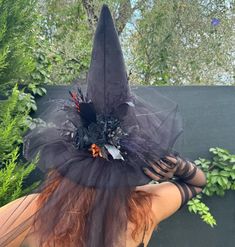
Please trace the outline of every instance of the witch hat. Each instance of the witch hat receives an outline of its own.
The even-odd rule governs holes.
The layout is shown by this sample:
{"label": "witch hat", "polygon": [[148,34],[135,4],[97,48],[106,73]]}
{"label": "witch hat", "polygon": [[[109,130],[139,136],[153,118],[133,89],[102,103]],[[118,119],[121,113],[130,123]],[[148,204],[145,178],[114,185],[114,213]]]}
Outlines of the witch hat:
{"label": "witch hat", "polygon": [[110,11],[107,5],[105,3],[102,7],[94,38],[93,45],[92,56],[87,78],[87,97],[93,102],[98,113],[109,114],[121,103],[127,101],[130,96],[130,93],[125,65],[123,55],[118,36]]}
{"label": "witch hat", "polygon": [[[46,118],[47,122],[53,122],[54,128],[37,128],[25,137],[24,156],[31,161],[39,150],[41,155],[38,165],[45,172],[50,168],[56,168],[65,176],[86,186],[108,187],[120,185],[120,180],[117,174],[126,178],[123,182],[133,186],[141,185],[150,182],[150,178],[143,173],[142,168],[152,162],[158,160],[170,152],[176,140],[183,131],[183,122],[178,108],[178,104],[161,94],[150,88],[145,88],[155,101],[153,105],[130,90],[122,52],[117,32],[108,6],[104,4],[101,10],[93,42],[92,56],[87,78],[86,98],[79,87],[78,93],[71,93],[75,104],[61,109],[61,104],[53,104],[54,111],[50,112]],[[106,178],[110,178],[109,181],[101,179],[100,171],[103,166]],[[108,163],[116,172],[114,177],[111,169],[105,169]],[[73,163],[75,171],[67,173],[67,166],[71,169]],[[90,179],[81,176],[85,170]]]}

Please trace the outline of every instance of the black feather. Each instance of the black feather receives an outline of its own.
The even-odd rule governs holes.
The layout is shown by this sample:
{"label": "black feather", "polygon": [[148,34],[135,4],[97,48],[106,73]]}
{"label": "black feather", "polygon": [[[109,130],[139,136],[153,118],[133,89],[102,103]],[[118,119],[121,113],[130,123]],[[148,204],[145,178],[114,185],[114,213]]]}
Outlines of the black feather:
{"label": "black feather", "polygon": [[85,102],[84,96],[82,91],[80,87],[78,86],[77,85],[77,90],[79,94],[82,101]]}
{"label": "black feather", "polygon": [[96,112],[94,106],[92,102],[88,103],[80,103],[80,113],[79,113],[83,121],[84,126],[86,127],[93,122],[96,122]]}

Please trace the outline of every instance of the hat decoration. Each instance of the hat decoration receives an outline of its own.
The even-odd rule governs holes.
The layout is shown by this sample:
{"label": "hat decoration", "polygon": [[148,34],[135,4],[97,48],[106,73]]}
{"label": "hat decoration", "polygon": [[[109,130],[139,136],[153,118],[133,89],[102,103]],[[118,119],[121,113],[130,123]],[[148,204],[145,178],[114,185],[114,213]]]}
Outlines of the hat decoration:
{"label": "hat decoration", "polygon": [[110,154],[113,159],[120,159],[124,160],[123,154],[128,154],[121,149],[120,139],[124,136],[127,136],[128,134],[124,132],[120,126],[120,120],[112,115],[106,116],[102,114],[97,114],[93,103],[84,96],[80,87],[77,85],[77,92],[73,92],[69,91],[74,106],[77,110],[77,114],[80,116],[82,125],[77,128],[70,120],[70,125],[74,128],[67,128],[69,120],[66,120],[63,126],[61,133],[63,135],[71,138],[75,147],[79,150],[87,150],[91,151],[93,157],[99,156],[108,160],[110,159]]}

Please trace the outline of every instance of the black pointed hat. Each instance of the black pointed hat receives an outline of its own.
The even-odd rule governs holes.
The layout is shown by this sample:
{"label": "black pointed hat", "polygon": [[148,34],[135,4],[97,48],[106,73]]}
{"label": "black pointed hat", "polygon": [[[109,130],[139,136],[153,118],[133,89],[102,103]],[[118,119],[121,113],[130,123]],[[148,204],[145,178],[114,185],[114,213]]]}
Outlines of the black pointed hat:
{"label": "black pointed hat", "polygon": [[123,57],[123,55],[118,36],[110,11],[107,5],[104,4],[101,11],[95,34],[94,38],[91,62],[87,78],[88,89],[87,90],[87,96],[95,105],[96,111],[99,113],[109,114],[113,110],[121,103],[127,101],[130,95],[129,87],[127,78],[127,74]]}
{"label": "black pointed hat", "polygon": [[101,10],[94,38],[91,62],[87,77],[87,91],[85,97],[79,87],[77,92],[70,92],[74,104],[58,109],[58,105],[53,105],[53,111],[49,111],[46,122],[52,122],[55,127],[47,128],[37,128],[25,137],[24,154],[30,160],[40,151],[39,167],[45,172],[49,169],[56,168],[65,176],[76,182],[86,186],[107,187],[124,185],[129,186],[143,185],[151,181],[143,172],[142,168],[150,163],[158,160],[170,152],[177,138],[183,131],[183,124],[177,103],[149,88],[145,89],[154,101],[154,105],[148,102],[130,90],[122,52],[117,32],[108,6],[104,4]]}

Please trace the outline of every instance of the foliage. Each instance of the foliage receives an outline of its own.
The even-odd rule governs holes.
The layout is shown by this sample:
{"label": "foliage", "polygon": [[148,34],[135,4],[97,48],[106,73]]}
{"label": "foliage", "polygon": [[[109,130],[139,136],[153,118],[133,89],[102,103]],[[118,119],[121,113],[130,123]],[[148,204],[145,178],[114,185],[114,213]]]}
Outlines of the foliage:
{"label": "foliage", "polygon": [[26,177],[34,170],[36,166],[35,164],[36,162],[22,164],[22,163],[18,161],[19,153],[19,147],[17,147],[9,153],[8,158],[5,162],[4,166],[5,167],[0,170],[0,207],[20,197],[26,195],[27,191],[31,191],[34,189],[39,185],[40,181],[35,182],[27,188],[26,189],[22,189],[23,182],[25,177]]}
{"label": "foliage", "polygon": [[43,92],[43,90],[39,91],[36,90],[41,87],[40,86],[40,85],[45,84],[51,84],[52,82],[50,76],[51,78],[52,66],[52,59],[50,58],[51,54],[51,48],[49,42],[39,33],[38,32],[37,39],[34,49],[33,47],[33,52],[36,65],[35,68],[30,75],[30,83],[28,84],[28,88],[31,89],[34,94],[38,94],[41,96],[47,92]]}
{"label": "foliage", "polygon": [[[200,158],[194,162],[205,172],[207,179],[207,186],[203,189],[202,193],[208,196],[218,195],[219,196],[223,196],[227,190],[235,190],[235,154],[230,154],[228,150],[217,147],[215,148],[210,148],[209,151],[213,153],[213,157],[211,161],[203,158]],[[210,213],[208,207],[202,202],[200,200],[202,197],[201,193],[194,198],[190,200],[187,204],[190,212],[199,213],[197,214],[201,215],[202,220],[212,226],[216,225],[216,221]]]}
{"label": "foliage", "polygon": [[130,19],[134,10],[140,6],[144,5],[144,1],[136,1],[136,4],[131,4],[129,0],[107,1],[101,1],[95,0],[87,1],[75,0],[71,1],[61,0],[49,0],[41,4],[41,12],[44,19],[41,23],[41,27],[43,31],[43,44],[48,44],[48,51],[45,50],[51,66],[50,79],[49,84],[68,84],[77,79],[78,78],[85,78],[90,62],[93,37],[98,17],[102,4],[104,3],[108,4],[114,19],[118,33],[121,33],[129,19]]}
{"label": "foliage", "polygon": [[[90,59],[92,36],[92,32],[89,28],[86,18],[85,10],[82,7],[82,2],[77,0],[70,2],[50,0],[45,3],[41,11],[44,18],[41,23],[41,28],[42,30],[41,37],[43,45],[42,49],[42,53],[39,58],[45,63],[49,63],[50,69],[49,73],[50,79],[45,83],[52,84],[66,84],[70,83],[82,74],[84,76],[85,71],[87,71],[89,65]],[[43,51],[46,51],[46,57],[43,57]]]}
{"label": "foliage", "polygon": [[31,48],[34,46],[35,42],[34,27],[34,20],[36,19],[35,8],[36,1],[32,0],[20,0],[16,1],[12,0],[2,0],[0,3],[0,84],[0,93],[5,94],[7,89],[11,88],[16,82],[23,82],[29,75],[33,70],[35,66],[34,60]]}
{"label": "foliage", "polygon": [[28,88],[32,93],[33,95],[37,95],[42,96],[47,93],[47,91],[43,86],[42,88],[41,83],[30,83],[28,84]]}
{"label": "foliage", "polygon": [[201,201],[202,196],[203,195],[199,194],[197,196],[193,198],[187,203],[189,211],[195,213],[195,214],[198,213],[203,221],[208,224],[212,227],[214,227],[214,225],[217,225],[216,221],[212,214],[210,213],[209,208],[206,204]]}
{"label": "foliage", "polygon": [[143,84],[167,85],[172,84],[182,85],[199,84],[215,85],[225,84],[230,85],[234,84],[233,70],[234,60],[234,36],[232,31],[233,27],[234,3],[231,1],[174,1],[148,1],[148,7],[139,9],[134,20],[129,24],[130,28],[125,31],[129,33],[129,37],[124,41],[127,51],[128,65],[132,72],[130,79],[135,82]]}
{"label": "foliage", "polygon": [[24,195],[28,191],[30,191],[37,187],[38,181],[29,186],[27,189],[22,189],[22,185],[25,179],[35,168],[35,161],[30,163],[26,163],[19,157],[21,145],[23,141],[23,136],[32,122],[32,118],[28,115],[31,110],[36,110],[36,106],[34,98],[31,94],[26,94],[23,90],[19,91],[16,84],[12,91],[12,93],[7,100],[0,101],[0,171],[0,206],[1,206],[19,197]]}
{"label": "foliage", "polygon": [[218,148],[211,148],[208,150],[214,154],[212,161],[211,161],[204,159],[199,159],[196,164],[202,167],[202,168],[205,172],[207,175],[207,185],[205,189],[204,188],[204,193],[209,196],[216,195],[223,196],[226,190],[235,190],[235,155],[229,153],[229,151],[225,149],[220,148],[216,147]]}
{"label": "foliage", "polygon": [[28,121],[30,120],[29,113],[31,109],[36,110],[36,106],[33,95],[27,94],[22,91],[19,91],[16,85],[13,89],[11,94],[8,99],[1,102],[0,105],[0,162],[6,159],[7,155],[15,148],[23,142],[22,137],[23,133],[27,130],[28,126]]}
{"label": "foliage", "polygon": [[[170,54],[169,50],[171,46],[173,41],[171,31],[172,33],[172,25],[174,22],[172,14],[171,16],[172,7],[169,3],[160,1],[157,5],[153,7],[149,6],[145,8],[140,11],[141,18],[137,19],[134,27],[132,26],[130,30],[127,31],[131,33],[130,38],[126,40],[126,41],[130,51],[128,63],[129,66],[132,71],[131,81],[134,81],[141,84],[152,84],[163,85],[169,83],[169,69],[167,61]],[[125,46],[125,40],[124,43]]]}
{"label": "foliage", "polygon": [[106,1],[93,0],[89,1],[75,0],[70,1],[60,0],[37,1],[33,0],[1,0],[0,8],[0,92],[5,94],[7,89],[11,88],[16,82],[26,84],[36,94],[43,95],[45,90],[40,85],[45,84],[68,84],[77,79],[85,77],[90,63],[92,44],[92,37],[101,5],[105,2],[110,7],[118,33],[121,33],[121,38],[123,50],[126,57],[127,67],[131,72],[130,83],[163,85],[176,84],[180,85],[199,84],[225,84],[232,85],[234,81],[233,73],[234,57],[233,47],[234,39],[232,32],[234,9],[234,3],[230,1],[176,1],[172,0],[168,1],[142,1],[138,0],[133,2],[128,0]]}

